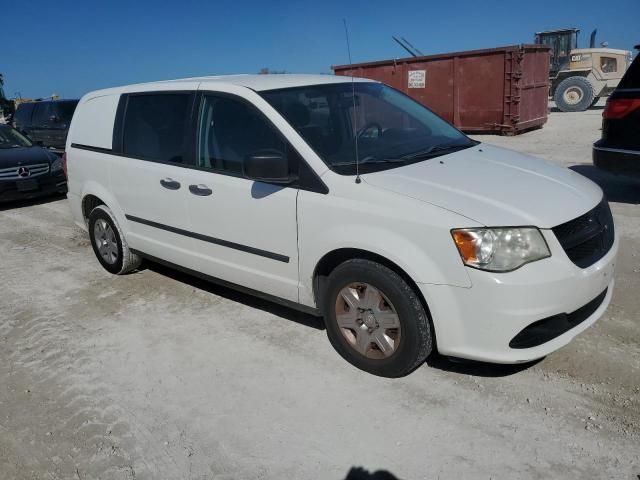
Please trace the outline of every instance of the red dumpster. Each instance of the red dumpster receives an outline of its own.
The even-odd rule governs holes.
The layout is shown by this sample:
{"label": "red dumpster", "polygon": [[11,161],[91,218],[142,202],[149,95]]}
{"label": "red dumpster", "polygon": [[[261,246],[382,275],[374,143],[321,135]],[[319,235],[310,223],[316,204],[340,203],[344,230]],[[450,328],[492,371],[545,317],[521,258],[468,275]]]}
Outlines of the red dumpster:
{"label": "red dumpster", "polygon": [[333,66],[334,74],[367,78],[380,81],[402,91],[431,109],[443,118],[462,130],[469,132],[497,132],[512,134],[541,126],[547,121],[549,86],[549,48],[541,45],[515,45],[504,47],[380,61],[348,65]]}

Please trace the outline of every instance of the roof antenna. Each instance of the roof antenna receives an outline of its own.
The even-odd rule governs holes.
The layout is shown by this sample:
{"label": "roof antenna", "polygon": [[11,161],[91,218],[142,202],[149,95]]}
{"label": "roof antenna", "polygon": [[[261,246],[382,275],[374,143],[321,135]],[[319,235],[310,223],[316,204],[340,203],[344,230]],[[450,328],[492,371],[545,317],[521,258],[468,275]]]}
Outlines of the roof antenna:
{"label": "roof antenna", "polygon": [[349,35],[347,26],[346,19],[343,19],[344,26],[345,30],[346,39],[349,61],[351,77],[352,92],[353,104],[353,125],[354,139],[356,162],[356,176],[355,183],[360,185],[361,181],[359,171],[359,153],[358,148],[357,113],[357,109],[355,93],[355,88],[351,55],[350,48]]}

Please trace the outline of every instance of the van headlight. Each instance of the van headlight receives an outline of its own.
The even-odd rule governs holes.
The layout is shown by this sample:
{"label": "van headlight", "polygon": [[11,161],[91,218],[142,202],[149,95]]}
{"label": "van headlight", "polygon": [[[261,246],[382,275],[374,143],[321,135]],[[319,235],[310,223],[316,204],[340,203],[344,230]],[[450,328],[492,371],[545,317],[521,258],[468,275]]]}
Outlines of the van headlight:
{"label": "van headlight", "polygon": [[58,158],[57,159],[52,162],[51,161],[50,170],[51,172],[55,172],[63,170],[62,158]]}
{"label": "van headlight", "polygon": [[508,272],[519,268],[525,264],[546,258],[551,256],[548,246],[541,232],[536,228],[530,227],[506,228],[480,228],[458,229],[452,230],[453,239],[465,265],[478,269],[495,272]]}

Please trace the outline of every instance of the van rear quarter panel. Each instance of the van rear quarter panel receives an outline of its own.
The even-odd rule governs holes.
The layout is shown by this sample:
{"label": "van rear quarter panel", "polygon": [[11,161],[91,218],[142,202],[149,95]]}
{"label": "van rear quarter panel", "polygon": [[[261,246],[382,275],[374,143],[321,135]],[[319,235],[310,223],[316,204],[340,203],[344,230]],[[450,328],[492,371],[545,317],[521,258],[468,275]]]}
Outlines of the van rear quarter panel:
{"label": "van rear quarter panel", "polygon": [[118,208],[109,192],[109,163],[107,154],[75,148],[71,145],[76,144],[107,149],[112,149],[113,130],[120,94],[111,94],[92,96],[88,94],[81,99],[74,114],[67,139],[66,152],[67,157],[69,200],[76,224],[84,227],[84,219],[82,215],[82,199],[89,194],[99,197],[118,215]]}
{"label": "van rear quarter panel", "polygon": [[109,94],[92,97],[83,97],[80,102],[73,117],[69,135],[70,142],[102,148],[111,149],[112,147],[113,130],[116,112],[120,96],[116,94]]}

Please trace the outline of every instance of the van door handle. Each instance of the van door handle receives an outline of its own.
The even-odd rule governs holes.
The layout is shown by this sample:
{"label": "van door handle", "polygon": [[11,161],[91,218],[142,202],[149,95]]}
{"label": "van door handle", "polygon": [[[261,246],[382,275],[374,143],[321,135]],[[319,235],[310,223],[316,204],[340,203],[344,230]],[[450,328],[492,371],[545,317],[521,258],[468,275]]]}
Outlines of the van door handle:
{"label": "van door handle", "polygon": [[161,187],[162,186],[170,190],[177,190],[181,187],[180,183],[170,178],[165,178],[160,180]]}
{"label": "van door handle", "polygon": [[206,185],[200,184],[198,185],[191,185],[189,186],[189,190],[192,194],[200,196],[208,196],[212,194],[212,190],[208,187]]}

